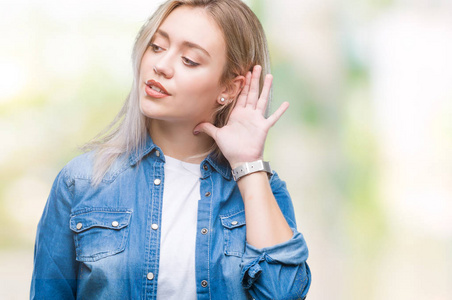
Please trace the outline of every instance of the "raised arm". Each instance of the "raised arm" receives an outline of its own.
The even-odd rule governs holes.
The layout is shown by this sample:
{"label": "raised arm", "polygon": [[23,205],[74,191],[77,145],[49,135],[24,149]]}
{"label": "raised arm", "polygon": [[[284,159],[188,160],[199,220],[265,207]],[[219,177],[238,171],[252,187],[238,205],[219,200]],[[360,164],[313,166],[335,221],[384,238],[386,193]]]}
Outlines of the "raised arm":
{"label": "raised arm", "polygon": [[[310,282],[310,273],[306,263],[308,252],[303,236],[297,232],[291,199],[287,192],[284,183],[280,181],[277,175],[273,175],[272,186],[265,172],[255,172],[240,178],[237,183],[245,205],[247,248],[242,260],[242,285],[249,290],[252,296],[259,299],[268,298],[295,299],[302,298],[306,295]],[[253,73],[247,73],[245,85],[230,116],[228,123],[223,128],[218,128],[209,123],[203,123],[196,126],[195,131],[204,132],[213,138],[233,169],[247,162],[251,162],[262,159],[265,141],[269,130],[279,119],[289,106],[285,101],[271,116],[265,118],[265,112],[272,80],[271,74],[266,76],[262,92],[259,97],[259,80],[262,68],[255,65]]]}

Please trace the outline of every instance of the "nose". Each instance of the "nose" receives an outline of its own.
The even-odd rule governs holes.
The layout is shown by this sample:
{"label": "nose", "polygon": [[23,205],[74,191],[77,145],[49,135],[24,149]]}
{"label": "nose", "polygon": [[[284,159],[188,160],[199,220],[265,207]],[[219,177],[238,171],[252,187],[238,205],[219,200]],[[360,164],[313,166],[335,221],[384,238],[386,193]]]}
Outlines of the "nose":
{"label": "nose", "polygon": [[168,54],[166,55],[161,57],[153,67],[155,74],[160,75],[168,79],[172,77],[174,74],[174,70],[171,64],[170,58]]}

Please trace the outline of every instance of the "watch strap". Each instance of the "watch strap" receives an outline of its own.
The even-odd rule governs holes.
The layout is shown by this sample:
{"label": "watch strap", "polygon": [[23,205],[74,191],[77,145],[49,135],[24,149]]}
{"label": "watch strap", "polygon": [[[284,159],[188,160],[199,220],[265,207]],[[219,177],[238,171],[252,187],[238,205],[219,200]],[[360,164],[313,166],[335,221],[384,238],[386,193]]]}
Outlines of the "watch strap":
{"label": "watch strap", "polygon": [[260,160],[252,162],[248,162],[232,170],[232,174],[235,181],[237,181],[242,177],[255,172],[264,171],[271,175],[272,171],[269,162],[268,162],[261,160]]}

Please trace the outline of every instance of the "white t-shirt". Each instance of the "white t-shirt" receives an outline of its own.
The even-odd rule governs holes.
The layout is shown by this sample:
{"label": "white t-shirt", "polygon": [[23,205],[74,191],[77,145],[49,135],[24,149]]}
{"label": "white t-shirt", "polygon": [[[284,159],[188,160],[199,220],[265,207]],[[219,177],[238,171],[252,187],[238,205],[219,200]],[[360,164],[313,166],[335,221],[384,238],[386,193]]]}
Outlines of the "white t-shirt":
{"label": "white t-shirt", "polygon": [[201,176],[200,165],[188,163],[166,156],[165,157],[166,162],[164,168],[165,173],[161,228],[161,237],[159,270],[157,294],[157,299],[161,300],[166,299],[171,299],[186,300],[197,299],[196,288],[195,265],[195,257],[198,201],[200,200],[200,183],[199,179]]}

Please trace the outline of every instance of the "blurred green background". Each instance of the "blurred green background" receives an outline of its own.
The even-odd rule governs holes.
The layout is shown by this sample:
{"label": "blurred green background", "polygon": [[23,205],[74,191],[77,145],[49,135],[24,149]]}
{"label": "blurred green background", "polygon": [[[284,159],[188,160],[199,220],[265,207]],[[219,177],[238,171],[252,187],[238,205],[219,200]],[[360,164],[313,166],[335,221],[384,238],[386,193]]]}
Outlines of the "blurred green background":
{"label": "blurred green background", "polygon": [[[296,210],[298,227],[308,242],[313,280],[308,299],[417,299],[452,300],[452,1],[332,0],[255,0],[247,1],[262,21],[270,44],[274,78],[274,109],[283,101],[290,101],[291,107],[269,135],[265,155],[288,185]],[[119,110],[131,86],[131,50],[138,30],[161,1],[82,1],[21,0],[0,2],[0,299],[27,299],[31,276],[34,238],[38,222],[54,179],[61,168],[80,152],[78,148],[104,128]]]}

